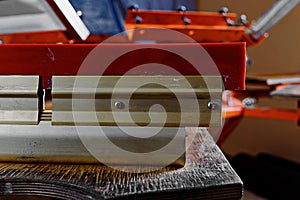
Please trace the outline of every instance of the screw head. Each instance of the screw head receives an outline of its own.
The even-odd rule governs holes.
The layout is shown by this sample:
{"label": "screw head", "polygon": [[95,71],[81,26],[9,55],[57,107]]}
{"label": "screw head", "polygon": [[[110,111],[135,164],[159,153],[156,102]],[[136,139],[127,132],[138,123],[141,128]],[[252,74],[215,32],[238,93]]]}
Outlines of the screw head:
{"label": "screw head", "polygon": [[185,25],[189,25],[191,22],[191,20],[189,18],[185,17],[184,16],[183,21]]}
{"label": "screw head", "polygon": [[79,17],[81,17],[83,14],[84,13],[80,10],[79,10],[76,12]]}
{"label": "screw head", "polygon": [[216,103],[212,102],[208,102],[208,105],[207,105],[209,109],[214,110],[218,107],[217,106]]}
{"label": "screw head", "polygon": [[118,101],[114,103],[115,108],[119,110],[120,110],[125,108],[125,104],[122,102]]}
{"label": "screw head", "polygon": [[142,22],[142,18],[139,16],[135,16],[134,23],[137,24],[141,24]]}
{"label": "screw head", "polygon": [[249,24],[249,22],[246,15],[244,14],[243,13],[240,17],[240,21],[244,26],[245,24],[245,26]]}

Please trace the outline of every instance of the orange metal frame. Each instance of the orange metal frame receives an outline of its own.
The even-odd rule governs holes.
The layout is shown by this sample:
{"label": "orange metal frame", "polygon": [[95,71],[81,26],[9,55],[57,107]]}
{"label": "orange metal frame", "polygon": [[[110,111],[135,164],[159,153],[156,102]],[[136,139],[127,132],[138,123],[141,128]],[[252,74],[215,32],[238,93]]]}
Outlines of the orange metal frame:
{"label": "orange metal frame", "polygon": [[[228,13],[224,16],[223,14],[210,12],[187,12],[165,11],[132,10],[129,10],[126,17],[126,22],[125,24],[126,30],[130,30],[148,28],[150,27],[155,28],[165,28],[175,30],[187,35],[193,39],[198,42],[229,42],[245,41],[248,46],[256,45],[263,41],[267,35],[266,35],[258,40],[255,40],[250,36],[246,33],[246,29],[248,29],[251,24],[250,22],[248,26],[240,25],[227,25],[227,19],[232,21],[236,21],[236,14],[232,13]],[[140,31],[135,33],[135,37],[140,37],[141,33]],[[140,23],[135,22],[137,17],[141,19]],[[188,19],[190,23],[186,24],[184,19]]]}
{"label": "orange metal frame", "polygon": [[[76,75],[81,65],[90,52],[97,47],[97,44],[4,44],[0,46],[0,75],[40,75],[44,89],[51,89],[51,79],[53,75]],[[184,75],[200,75],[194,66],[179,55],[166,51],[161,50],[160,48],[180,48],[191,52],[198,48],[198,44],[161,44],[159,49],[156,44],[135,44],[129,43],[123,44],[101,44],[101,48],[105,48],[107,53],[105,56],[113,56],[116,51],[122,49],[127,53],[117,58],[108,66],[104,66],[100,63],[91,63],[92,67],[87,71],[85,75],[97,75],[102,68],[106,69],[103,75],[122,75],[126,73],[131,69],[137,66],[149,63],[157,63],[166,65],[171,67]],[[218,68],[220,73],[214,72],[204,63],[197,66],[202,68],[201,75],[223,75],[226,79],[224,85],[227,90],[245,89],[245,43],[230,43],[220,44],[202,44],[202,46],[211,57]],[[171,74],[161,74],[169,72],[161,72],[160,69],[148,67],[146,71],[138,71],[136,75],[173,75]],[[137,50],[133,50],[135,46]]]}
{"label": "orange metal frame", "polygon": [[[165,28],[178,31],[192,38],[198,42],[217,42],[218,44],[202,45],[212,57],[219,69],[221,74],[231,79],[225,83],[225,87],[232,90],[239,89],[244,89],[245,71],[245,48],[244,44],[238,43],[239,44],[228,43],[228,45],[221,44],[220,42],[246,41],[247,45],[256,45],[264,39],[259,40],[254,40],[244,32],[249,26],[228,26],[226,19],[236,21],[236,14],[228,13],[225,16],[219,13],[201,12],[156,11],[134,10],[129,10],[126,17],[125,25],[126,30],[135,30],[132,39],[137,40],[149,37],[150,39],[152,33],[143,28]],[[59,74],[76,74],[78,68],[85,57],[96,45],[89,45],[50,45],[50,43],[96,43],[101,42],[110,36],[98,35],[90,35],[86,41],[80,40],[57,7],[51,0],[47,0],[67,28],[67,31],[55,31],[28,33],[8,34],[0,35],[0,39],[5,43],[47,43],[44,45],[39,45],[35,44],[27,45],[0,46],[0,52],[4,53],[0,63],[1,69],[0,74],[38,74],[42,77],[43,83],[43,88],[51,88],[51,76]],[[223,107],[223,117],[227,119],[224,130],[218,143],[222,142],[236,125],[244,112],[243,106],[237,102],[232,105]],[[122,74],[125,68],[117,68],[122,66],[116,66],[107,74]],[[124,37],[120,37],[120,42],[128,42],[131,38]],[[142,19],[142,23],[138,24],[134,22],[137,16]],[[184,68],[185,74],[193,74],[194,72],[188,71]],[[140,56],[135,54],[134,59],[126,59],[133,61]],[[56,61],[51,60],[51,55],[55,55]],[[189,24],[184,23],[184,19],[188,19]]]}
{"label": "orange metal frame", "polygon": [[[127,39],[139,40],[141,38],[151,38],[152,32],[141,30],[145,28],[164,28],[174,30],[182,33],[192,38],[199,43],[210,42],[239,42],[244,41],[249,46],[256,45],[263,41],[267,35],[257,40],[255,40],[246,33],[246,29],[252,24],[246,26],[242,25],[228,25],[227,20],[236,21],[236,14],[232,13],[228,13],[225,15],[219,13],[207,12],[189,12],[167,11],[132,10],[128,10],[125,21],[125,30],[134,30],[138,29],[138,31],[133,31],[133,38],[125,37],[119,39],[123,42]],[[101,42],[109,37],[108,35],[90,35],[85,41],[81,40],[52,0],[47,0],[63,23],[66,27],[66,31],[54,31],[30,33],[0,35],[0,39],[4,43],[96,43]],[[136,23],[136,17],[138,16],[142,21],[140,23]],[[187,19],[189,22],[187,25],[183,19]]]}
{"label": "orange metal frame", "polygon": [[289,121],[293,121],[298,122],[298,121],[300,118],[300,112],[298,108],[298,111],[285,110],[281,110],[272,108],[264,109],[266,108],[252,108],[250,109],[245,109],[244,114],[244,116],[251,117],[269,119],[282,120]]}
{"label": "orange metal frame", "polygon": [[45,31],[41,32],[34,32],[22,33],[4,34],[0,35],[0,39],[4,44],[21,43],[70,43],[70,40],[68,39],[63,31]]}

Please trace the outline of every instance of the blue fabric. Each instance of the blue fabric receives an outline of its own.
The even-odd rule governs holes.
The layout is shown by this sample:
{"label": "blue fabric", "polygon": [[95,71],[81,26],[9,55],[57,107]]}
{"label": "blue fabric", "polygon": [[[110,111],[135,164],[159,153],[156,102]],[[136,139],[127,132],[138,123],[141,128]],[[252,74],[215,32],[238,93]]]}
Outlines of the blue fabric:
{"label": "blue fabric", "polygon": [[70,2],[73,6],[76,11],[80,11],[83,13],[82,14],[81,18],[89,30],[92,34],[115,34],[123,31],[122,19],[120,17],[122,16],[116,16],[115,12],[114,11],[113,1],[109,0],[70,0]]}
{"label": "blue fabric", "polygon": [[138,5],[140,9],[157,10],[176,10],[180,5],[184,5],[190,10],[196,10],[196,0],[69,0],[72,5],[76,11],[81,11],[82,13],[81,18],[91,33],[92,34],[100,34],[111,35],[119,33],[124,31],[124,18],[127,10],[131,5],[136,4]]}
{"label": "blue fabric", "polygon": [[128,8],[130,6],[134,4],[136,4],[138,5],[140,9],[155,10],[176,10],[179,6],[183,5],[187,7],[188,9],[188,10],[192,11],[196,10],[196,1],[194,0],[120,0],[124,6]]}

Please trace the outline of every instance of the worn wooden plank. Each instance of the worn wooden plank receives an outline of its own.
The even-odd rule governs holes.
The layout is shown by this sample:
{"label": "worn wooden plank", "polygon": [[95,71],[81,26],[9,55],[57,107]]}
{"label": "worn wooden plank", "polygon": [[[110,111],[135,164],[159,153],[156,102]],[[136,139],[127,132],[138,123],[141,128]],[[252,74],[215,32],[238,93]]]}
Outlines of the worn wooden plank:
{"label": "worn wooden plank", "polygon": [[[238,199],[242,198],[242,182],[219,149],[206,129],[202,128],[189,128],[187,131],[187,154],[185,167],[180,168],[170,166],[157,171],[146,173],[129,173],[120,171],[101,165],[82,165],[60,164],[50,164],[34,163],[30,164],[22,163],[0,163],[0,194],[21,195],[38,195],[47,196],[65,199],[149,199]],[[125,169],[130,166],[124,166]]]}

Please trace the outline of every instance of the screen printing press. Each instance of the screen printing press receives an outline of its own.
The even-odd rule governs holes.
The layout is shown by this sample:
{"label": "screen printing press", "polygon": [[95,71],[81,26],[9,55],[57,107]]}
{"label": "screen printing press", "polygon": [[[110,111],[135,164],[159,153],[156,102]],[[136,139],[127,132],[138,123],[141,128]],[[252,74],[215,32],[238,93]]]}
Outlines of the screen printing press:
{"label": "screen printing press", "polygon": [[[84,7],[80,10],[80,5],[67,1],[46,0],[39,4],[34,0],[32,5],[38,5],[38,11],[29,11],[51,20],[50,26],[56,30],[36,31],[34,22],[26,28],[26,23],[20,31],[11,33],[1,32],[0,59],[0,188],[1,198],[15,198],[36,197],[49,199],[241,199],[243,191],[243,183],[215,143],[222,129],[222,91],[227,90],[245,90],[246,46],[257,44],[265,38],[262,22],[254,24],[246,23],[246,19],[237,24],[232,24],[236,19],[235,14],[229,13],[224,8],[218,13],[186,12],[184,6],[175,11],[144,11],[132,6],[122,21],[115,7],[118,1],[104,1],[111,20],[120,30],[106,28],[107,32],[93,33],[84,20]],[[9,1],[0,1],[4,5]],[[40,13],[49,13],[46,17]],[[27,2],[19,0],[22,5]]]}
{"label": "screen printing press", "polygon": [[[230,166],[205,127],[221,127],[222,78],[208,70],[199,76],[191,64],[174,54],[158,49],[156,44],[105,44],[101,46],[108,57],[110,52],[114,54],[121,49],[128,50],[135,46],[139,49],[113,62],[107,67],[102,76],[96,76],[103,65],[97,62],[87,62],[89,68],[81,72],[82,63],[86,57],[96,46],[85,44],[44,44],[16,45],[4,44],[0,46],[1,64],[1,138],[0,142],[1,162],[1,193],[7,195],[39,195],[65,199],[138,198],[148,198],[159,197],[168,199],[176,197],[205,198],[209,196],[216,199],[229,198],[240,198],[242,194],[242,185],[241,181]],[[218,67],[221,67],[228,80],[224,86],[228,88],[243,88],[243,75],[230,81],[237,73],[243,74],[245,66],[245,43],[231,43],[229,44],[207,44],[203,45]],[[190,52],[195,48],[195,44],[159,44],[159,48],[180,49]],[[161,66],[152,63],[163,63],[181,72],[182,76],[168,71],[161,71]],[[142,70],[135,71],[131,74],[122,75],[130,69],[148,62]],[[200,109],[199,121],[195,121],[199,114],[193,106],[193,97]],[[155,136],[148,137],[152,129],[161,128]],[[151,106],[156,104],[162,105],[164,110]],[[123,130],[123,126],[129,131],[128,135]],[[230,70],[231,66],[235,67],[236,71]],[[184,128],[198,126],[204,128]],[[122,84],[116,87],[120,79]],[[167,145],[166,150],[159,150]],[[79,71],[81,76],[75,76]],[[113,150],[116,145],[119,150]]]}

